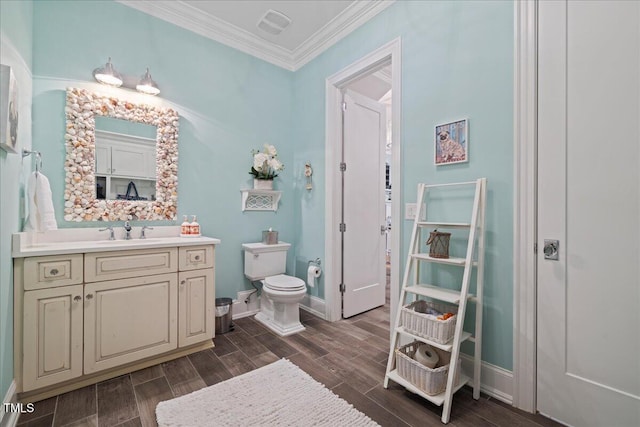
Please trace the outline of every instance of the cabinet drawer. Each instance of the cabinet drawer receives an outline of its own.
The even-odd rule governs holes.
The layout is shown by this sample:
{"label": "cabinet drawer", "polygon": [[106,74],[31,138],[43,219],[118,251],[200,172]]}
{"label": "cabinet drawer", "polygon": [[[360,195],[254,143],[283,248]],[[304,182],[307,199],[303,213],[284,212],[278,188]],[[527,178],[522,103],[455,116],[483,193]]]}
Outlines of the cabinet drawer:
{"label": "cabinet drawer", "polygon": [[72,254],[68,255],[49,256],[26,258],[24,261],[24,290],[31,290],[71,285],[82,283],[83,273],[83,254]]}
{"label": "cabinet drawer", "polygon": [[214,245],[207,245],[205,246],[195,246],[179,247],[179,271],[185,271],[206,268],[212,268],[214,265]]}
{"label": "cabinet drawer", "polygon": [[94,253],[85,254],[85,282],[94,282],[98,281],[120,279],[176,272],[177,270],[177,247],[168,248],[137,250]]}

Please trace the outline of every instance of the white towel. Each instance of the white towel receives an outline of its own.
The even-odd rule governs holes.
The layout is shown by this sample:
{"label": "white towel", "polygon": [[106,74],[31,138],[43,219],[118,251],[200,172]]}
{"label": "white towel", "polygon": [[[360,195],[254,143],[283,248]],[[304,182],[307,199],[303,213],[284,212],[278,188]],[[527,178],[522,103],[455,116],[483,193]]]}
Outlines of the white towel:
{"label": "white towel", "polygon": [[43,232],[49,230],[56,230],[57,226],[52,199],[52,194],[49,181],[41,172],[33,172],[29,178],[28,187],[28,198],[29,216],[25,228],[26,231],[32,231]]}

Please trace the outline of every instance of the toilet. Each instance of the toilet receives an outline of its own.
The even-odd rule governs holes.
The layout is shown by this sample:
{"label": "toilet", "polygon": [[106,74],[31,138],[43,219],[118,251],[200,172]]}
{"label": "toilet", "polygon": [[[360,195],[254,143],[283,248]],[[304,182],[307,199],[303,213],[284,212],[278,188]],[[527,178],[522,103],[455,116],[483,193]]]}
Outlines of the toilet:
{"label": "toilet", "polygon": [[296,277],[285,275],[287,252],[291,245],[282,241],[276,244],[248,243],[242,245],[244,252],[244,274],[250,281],[259,281],[263,284],[262,291],[260,312],[254,317],[260,322],[280,336],[287,336],[305,330],[299,319],[299,303],[306,294],[306,285],[304,281]]}

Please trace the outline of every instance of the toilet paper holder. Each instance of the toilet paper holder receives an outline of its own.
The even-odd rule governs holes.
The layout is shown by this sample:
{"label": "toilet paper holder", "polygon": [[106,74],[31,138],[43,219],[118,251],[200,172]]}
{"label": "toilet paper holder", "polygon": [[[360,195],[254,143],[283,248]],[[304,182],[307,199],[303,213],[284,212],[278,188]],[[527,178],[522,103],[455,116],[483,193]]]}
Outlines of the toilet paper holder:
{"label": "toilet paper holder", "polygon": [[320,267],[321,263],[321,262],[320,258],[316,258],[315,260],[310,260],[308,261],[308,265],[314,264]]}

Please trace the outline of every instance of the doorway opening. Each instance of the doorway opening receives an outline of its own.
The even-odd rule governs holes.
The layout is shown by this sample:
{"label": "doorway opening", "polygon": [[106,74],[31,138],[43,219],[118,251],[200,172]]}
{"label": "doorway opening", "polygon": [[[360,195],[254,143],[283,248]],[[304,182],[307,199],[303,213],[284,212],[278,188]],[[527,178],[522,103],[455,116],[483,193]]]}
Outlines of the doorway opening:
{"label": "doorway opening", "polygon": [[[334,321],[348,317],[386,303],[389,307],[392,319],[396,312],[399,292],[399,267],[401,241],[400,224],[401,195],[392,191],[401,188],[400,175],[400,39],[395,39],[326,80],[326,189],[326,245],[325,250],[327,287],[325,291],[327,320]],[[381,145],[369,143],[364,147],[349,142],[349,138],[371,131],[382,120],[384,127]],[[378,285],[370,273],[368,280],[376,283],[357,283],[359,270],[382,271],[383,301],[377,304],[379,294],[371,290]],[[376,182],[380,178],[380,193],[370,197],[359,193],[354,196],[354,188],[360,189],[368,172]],[[343,295],[352,284],[352,298],[344,301],[348,307],[343,306]],[[355,128],[349,129],[349,114],[357,116]],[[382,255],[378,264],[374,252],[380,248]],[[372,156],[373,147],[380,148],[380,155]],[[362,260],[360,250],[368,252],[368,258]],[[343,107],[349,104],[348,111],[343,121]],[[372,163],[366,163],[373,158],[377,162],[375,172]],[[381,240],[374,245],[368,243],[377,238]],[[368,224],[368,231],[363,231],[362,224]]]}

